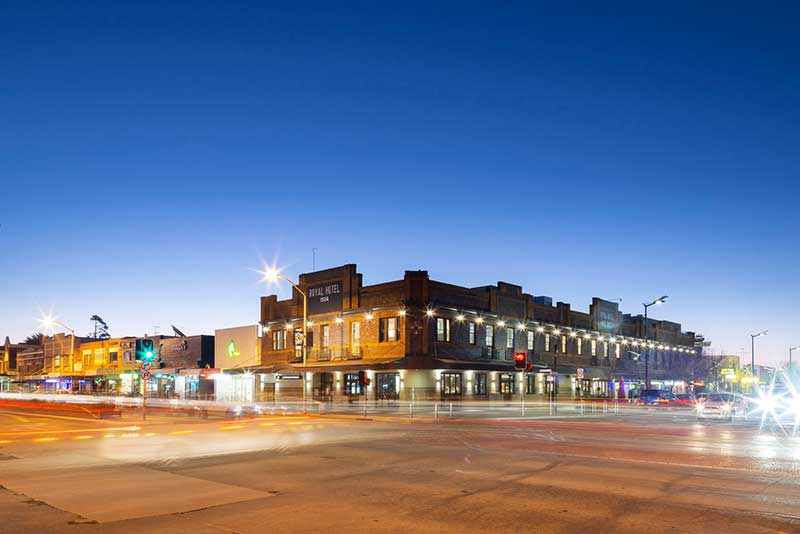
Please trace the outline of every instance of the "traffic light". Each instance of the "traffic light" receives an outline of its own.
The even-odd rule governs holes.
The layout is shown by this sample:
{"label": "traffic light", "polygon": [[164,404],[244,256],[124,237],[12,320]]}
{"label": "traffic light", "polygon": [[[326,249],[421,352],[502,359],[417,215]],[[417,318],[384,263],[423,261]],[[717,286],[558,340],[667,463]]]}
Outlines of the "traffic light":
{"label": "traffic light", "polygon": [[514,356],[514,364],[516,370],[525,370],[527,365],[527,356],[525,352],[517,352]]}
{"label": "traffic light", "polygon": [[366,376],[366,372],[362,370],[358,372],[359,378],[359,383],[364,387],[368,386],[370,383],[370,379]]}
{"label": "traffic light", "polygon": [[157,357],[156,353],[154,349],[154,341],[151,339],[142,339],[137,341],[136,359],[151,362],[153,362]]}

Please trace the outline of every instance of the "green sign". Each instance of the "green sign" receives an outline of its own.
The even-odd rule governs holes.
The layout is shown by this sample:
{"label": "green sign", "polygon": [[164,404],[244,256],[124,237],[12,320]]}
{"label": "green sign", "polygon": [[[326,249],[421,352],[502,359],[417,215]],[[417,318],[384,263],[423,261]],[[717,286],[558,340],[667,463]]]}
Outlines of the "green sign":
{"label": "green sign", "polygon": [[237,349],[236,344],[234,340],[230,340],[227,347],[227,351],[228,355],[230,358],[234,358],[239,357],[240,353]]}

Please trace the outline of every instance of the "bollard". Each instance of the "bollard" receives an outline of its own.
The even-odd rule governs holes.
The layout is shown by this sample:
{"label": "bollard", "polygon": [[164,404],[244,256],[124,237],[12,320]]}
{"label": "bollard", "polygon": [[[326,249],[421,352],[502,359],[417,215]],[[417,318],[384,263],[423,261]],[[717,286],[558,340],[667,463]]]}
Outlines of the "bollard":
{"label": "bollard", "polygon": [[434,406],[434,419],[437,420],[438,420],[438,403],[435,403]]}
{"label": "bollard", "polygon": [[449,417],[452,417],[453,407],[453,403],[451,402],[449,406]]}

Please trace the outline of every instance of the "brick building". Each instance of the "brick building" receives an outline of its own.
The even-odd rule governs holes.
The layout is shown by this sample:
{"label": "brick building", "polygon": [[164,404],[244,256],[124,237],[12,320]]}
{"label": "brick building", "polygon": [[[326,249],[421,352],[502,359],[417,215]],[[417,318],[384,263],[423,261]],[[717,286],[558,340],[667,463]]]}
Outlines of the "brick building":
{"label": "brick building", "polygon": [[[689,359],[703,357],[695,351],[695,334],[682,331],[679,323],[648,319],[647,342],[643,339],[645,318],[621,313],[618,303],[593,298],[588,313],[572,310],[569,304],[525,293],[521,286],[503,282],[494,285],[469,288],[432,280],[426,271],[406,271],[402,279],[365,287],[354,263],[339,267],[300,275],[298,286],[308,297],[307,357],[303,366],[302,341],[303,294],[294,287],[291,299],[279,301],[276,295],[261,297],[261,322],[263,329],[261,360],[263,375],[287,393],[301,395],[300,380],[286,381],[280,377],[295,378],[305,370],[307,395],[326,400],[363,394],[357,371],[365,371],[371,382],[366,391],[369,399],[416,398],[469,398],[510,399],[520,395],[545,396],[555,390],[559,396],[614,396],[623,380],[627,388],[641,384],[647,351],[651,378],[661,386],[683,388],[692,377],[681,374]],[[524,375],[514,370],[513,354],[523,352],[534,370]]]}

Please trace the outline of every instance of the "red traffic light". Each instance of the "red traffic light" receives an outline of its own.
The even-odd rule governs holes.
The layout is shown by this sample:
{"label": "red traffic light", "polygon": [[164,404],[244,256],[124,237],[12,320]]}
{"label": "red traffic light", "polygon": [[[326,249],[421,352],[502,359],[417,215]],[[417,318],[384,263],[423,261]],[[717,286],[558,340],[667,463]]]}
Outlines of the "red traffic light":
{"label": "red traffic light", "polygon": [[522,370],[526,369],[527,359],[527,354],[524,352],[517,352],[514,356],[515,369]]}

